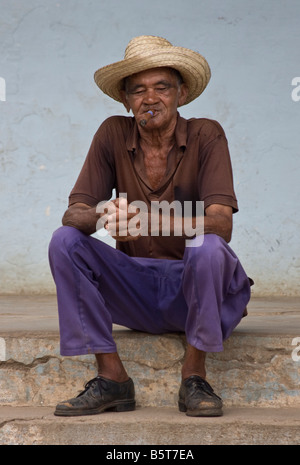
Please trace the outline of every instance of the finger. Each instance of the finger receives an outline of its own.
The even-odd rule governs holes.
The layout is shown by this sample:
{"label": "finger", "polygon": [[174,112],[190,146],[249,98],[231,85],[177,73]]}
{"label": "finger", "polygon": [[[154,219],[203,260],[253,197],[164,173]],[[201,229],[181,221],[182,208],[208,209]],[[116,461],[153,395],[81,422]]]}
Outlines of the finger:
{"label": "finger", "polygon": [[124,237],[128,235],[128,220],[126,214],[122,213],[122,211],[118,210],[115,214],[112,215],[108,215],[106,228],[109,234],[113,236],[118,235],[122,236]]}
{"label": "finger", "polygon": [[127,199],[123,198],[125,197],[120,197],[118,200],[118,206],[120,210],[126,210],[127,212],[128,208],[128,204]]}

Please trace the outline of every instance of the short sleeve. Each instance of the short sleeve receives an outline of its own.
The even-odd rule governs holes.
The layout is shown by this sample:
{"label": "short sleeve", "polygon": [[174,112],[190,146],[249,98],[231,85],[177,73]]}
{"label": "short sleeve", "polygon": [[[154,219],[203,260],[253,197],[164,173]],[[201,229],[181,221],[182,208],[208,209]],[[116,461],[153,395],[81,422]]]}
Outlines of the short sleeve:
{"label": "short sleeve", "polygon": [[216,122],[210,121],[205,130],[205,134],[204,143],[201,148],[199,155],[199,166],[198,181],[199,197],[204,203],[204,209],[212,204],[218,204],[231,206],[234,213],[238,211],[238,205],[234,189],[232,167],[226,136],[221,126]]}
{"label": "short sleeve", "polygon": [[107,142],[106,128],[104,124],[98,130],[93,139],[87,155],[79,175],[69,197],[69,206],[78,202],[94,206],[101,201],[110,199],[115,185],[115,178],[114,159],[109,149],[109,145]]}

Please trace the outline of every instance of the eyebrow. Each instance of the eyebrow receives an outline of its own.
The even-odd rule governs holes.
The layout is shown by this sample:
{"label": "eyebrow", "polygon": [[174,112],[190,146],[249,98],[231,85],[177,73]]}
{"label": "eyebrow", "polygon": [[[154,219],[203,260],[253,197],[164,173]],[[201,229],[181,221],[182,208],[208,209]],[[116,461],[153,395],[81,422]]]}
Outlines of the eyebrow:
{"label": "eyebrow", "polygon": [[[130,86],[130,84],[126,86],[126,90],[128,93],[133,92],[140,88],[144,88],[145,86],[146,85],[137,83],[136,85],[132,86]],[[153,84],[154,87],[161,86],[168,87],[172,87],[173,85],[170,81],[166,80],[160,80]]]}
{"label": "eyebrow", "polygon": [[[180,72],[177,70],[173,68],[169,68],[171,72],[176,78],[178,85],[184,84],[183,83],[184,81]],[[123,79],[122,88],[126,92],[128,91],[129,87],[130,77],[132,76],[128,76]],[[163,80],[162,81],[155,85],[158,85],[162,83],[165,84],[166,82],[168,86],[170,83],[169,81]],[[142,87],[142,85],[138,85],[134,86],[134,90],[135,90],[139,87]]]}

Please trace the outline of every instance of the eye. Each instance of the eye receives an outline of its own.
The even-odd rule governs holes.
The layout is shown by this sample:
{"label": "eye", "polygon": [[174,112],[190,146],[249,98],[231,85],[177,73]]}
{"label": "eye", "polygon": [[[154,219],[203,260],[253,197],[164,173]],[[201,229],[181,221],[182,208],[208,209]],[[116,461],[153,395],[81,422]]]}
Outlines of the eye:
{"label": "eye", "polygon": [[145,89],[143,88],[138,88],[130,90],[129,91],[128,93],[131,95],[137,96],[142,95],[145,91]]}

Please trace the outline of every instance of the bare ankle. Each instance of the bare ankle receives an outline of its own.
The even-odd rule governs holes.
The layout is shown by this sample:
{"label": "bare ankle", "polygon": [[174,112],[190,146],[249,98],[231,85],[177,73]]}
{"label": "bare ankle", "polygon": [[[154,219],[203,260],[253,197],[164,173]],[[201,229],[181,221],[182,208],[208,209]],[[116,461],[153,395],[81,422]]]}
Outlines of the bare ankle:
{"label": "bare ankle", "polygon": [[206,371],[204,370],[199,370],[199,371],[191,369],[192,370],[186,370],[182,371],[182,380],[184,380],[190,377],[191,376],[199,376],[203,379],[205,380],[206,378]]}
{"label": "bare ankle", "polygon": [[127,373],[117,353],[111,353],[105,354],[95,354],[97,362],[98,368],[98,375],[116,382],[126,382],[129,378]]}
{"label": "bare ankle", "polygon": [[204,379],[206,378],[206,374],[205,363],[206,353],[197,349],[192,346],[188,344],[186,352],[185,360],[182,369],[182,379],[184,380],[193,375],[197,375]]}

